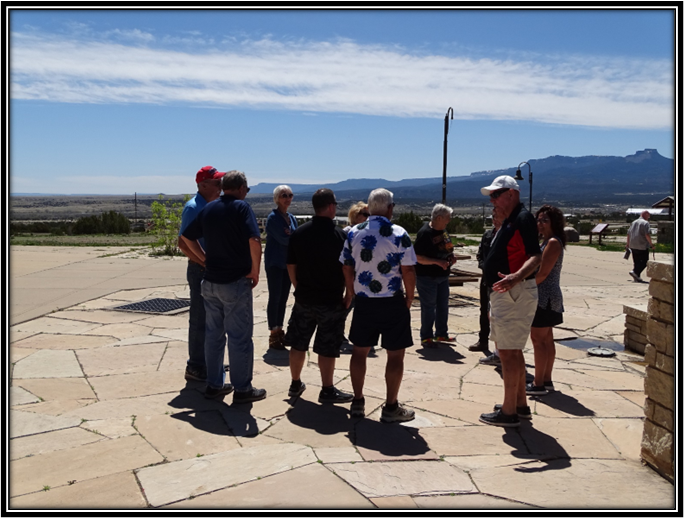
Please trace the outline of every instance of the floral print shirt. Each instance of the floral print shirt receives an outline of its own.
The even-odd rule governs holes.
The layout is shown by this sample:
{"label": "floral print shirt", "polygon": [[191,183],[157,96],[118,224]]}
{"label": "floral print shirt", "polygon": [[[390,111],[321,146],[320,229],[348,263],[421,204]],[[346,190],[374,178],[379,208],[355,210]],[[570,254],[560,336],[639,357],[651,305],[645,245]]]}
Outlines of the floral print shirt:
{"label": "floral print shirt", "polygon": [[348,234],[339,261],[345,265],[354,267],[355,272],[354,281],[354,290],[357,296],[377,298],[399,296],[403,294],[401,266],[410,266],[415,265],[417,261],[410,237],[404,228],[393,224],[386,218],[382,216],[370,216],[368,220],[353,227]]}

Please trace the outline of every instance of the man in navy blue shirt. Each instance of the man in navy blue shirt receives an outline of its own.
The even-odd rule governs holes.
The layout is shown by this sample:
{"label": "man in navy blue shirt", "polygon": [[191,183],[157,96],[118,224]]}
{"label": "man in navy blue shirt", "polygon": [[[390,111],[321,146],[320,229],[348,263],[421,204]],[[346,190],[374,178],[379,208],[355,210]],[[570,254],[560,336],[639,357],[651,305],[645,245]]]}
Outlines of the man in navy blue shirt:
{"label": "man in navy blue shirt", "polygon": [[[206,314],[205,343],[205,355],[207,370],[207,386],[205,398],[220,398],[235,390],[233,403],[257,401],[266,398],[266,390],[252,387],[254,349],[252,337],[253,328],[252,289],[258,284],[261,255],[261,236],[255,216],[251,208],[244,200],[249,190],[244,172],[230,171],[221,179],[222,197],[206,205],[181,236],[194,254],[204,261],[206,268],[202,284],[202,293]],[[226,384],[223,363],[227,335],[231,383]],[[206,248],[200,247],[197,240],[204,237]]]}

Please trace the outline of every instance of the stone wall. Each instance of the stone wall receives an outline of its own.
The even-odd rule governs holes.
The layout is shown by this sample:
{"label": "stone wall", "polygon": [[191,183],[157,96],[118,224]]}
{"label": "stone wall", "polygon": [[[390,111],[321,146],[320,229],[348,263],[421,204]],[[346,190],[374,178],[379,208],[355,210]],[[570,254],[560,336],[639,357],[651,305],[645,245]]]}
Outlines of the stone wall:
{"label": "stone wall", "polygon": [[670,244],[674,243],[674,236],[675,228],[674,221],[657,221],[657,243],[666,244]]}
{"label": "stone wall", "polygon": [[645,420],[641,448],[641,456],[644,461],[668,480],[674,482],[674,348],[675,344],[674,329],[674,265],[658,262],[649,262],[647,273],[650,278],[648,312],[646,327],[647,343],[645,347],[646,374],[645,379]]}
{"label": "stone wall", "polygon": [[629,306],[625,305],[622,312],[626,315],[625,320],[624,343],[625,349],[644,355],[647,343],[647,328],[648,312],[646,306]]}

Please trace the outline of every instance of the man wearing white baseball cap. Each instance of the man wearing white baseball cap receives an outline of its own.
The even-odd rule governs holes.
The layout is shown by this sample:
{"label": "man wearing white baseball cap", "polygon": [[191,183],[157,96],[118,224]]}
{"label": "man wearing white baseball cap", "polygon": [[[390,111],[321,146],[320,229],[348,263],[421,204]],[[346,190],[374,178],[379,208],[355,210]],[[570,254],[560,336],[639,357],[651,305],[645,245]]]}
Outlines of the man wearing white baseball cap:
{"label": "man wearing white baseball cap", "polygon": [[483,275],[487,284],[492,287],[490,302],[491,312],[491,338],[496,344],[501,359],[504,387],[504,400],[502,405],[495,405],[495,412],[482,414],[479,421],[495,426],[516,427],[520,424],[518,414],[525,417],[529,416],[526,394],[525,363],[523,352],[536,311],[538,298],[535,276],[541,257],[535,218],[528,212],[520,201],[519,185],[512,177],[504,175],[495,178],[491,185],[481,188],[482,194],[489,197],[497,212],[504,220],[501,227],[491,245],[490,251],[484,261]]}

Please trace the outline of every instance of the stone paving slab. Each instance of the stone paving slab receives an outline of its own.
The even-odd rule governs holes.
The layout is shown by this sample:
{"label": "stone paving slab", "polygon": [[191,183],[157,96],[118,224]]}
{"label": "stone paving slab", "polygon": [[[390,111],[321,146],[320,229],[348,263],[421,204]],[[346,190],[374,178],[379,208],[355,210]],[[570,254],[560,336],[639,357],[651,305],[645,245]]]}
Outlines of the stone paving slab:
{"label": "stone paving slab", "polygon": [[35,403],[40,402],[40,399],[26,390],[20,387],[14,387],[10,387],[9,399],[11,406],[21,405],[25,405],[31,403]]}
{"label": "stone paving slab", "polygon": [[[233,450],[216,454],[140,469],[137,474],[141,485],[150,504],[156,507],[229,487],[233,485],[254,480],[317,462],[310,447],[294,444],[283,444],[274,446],[258,446]],[[242,466],[239,470],[234,466]]]}
{"label": "stone paving slab", "polygon": [[68,485],[71,480],[86,480],[111,474],[124,472],[163,461],[163,457],[138,435],[116,439],[107,439],[77,448],[56,451],[15,460],[10,462],[10,496],[17,496],[42,490],[46,485],[51,488]]}
{"label": "stone paving slab", "polygon": [[[20,474],[9,492],[12,506],[141,508],[308,509],[507,509],[622,506],[617,496],[627,486],[653,490],[641,501],[631,494],[626,504],[647,508],[672,506],[674,487],[639,462],[644,413],[643,357],[620,350],[613,358],[588,357],[586,350],[572,349],[573,341],[558,343],[553,395],[528,398],[534,419],[511,431],[480,424],[478,416],[503,399],[502,376],[491,366],[478,365],[482,354],[466,351],[477,339],[480,294],[475,282],[450,289],[458,306],[450,308],[449,325],[457,343],[426,350],[419,343],[420,308],[411,308],[413,346],[407,350],[400,400],[418,414],[413,422],[388,426],[378,421],[385,394],[385,352],[379,348],[368,360],[365,419],[350,419],[347,405],[322,405],[316,402],[321,381],[314,354],[308,359],[302,377],[308,388],[301,398],[286,397],[289,384],[288,352],[269,351],[265,309],[268,297],[264,274],[254,293],[255,322],[254,385],[268,389],[267,400],[245,405],[232,405],[232,396],[216,401],[203,398],[204,384],[183,380],[187,351],[187,312],[176,315],[151,315],[110,311],[113,306],[155,297],[188,298],[184,262],[119,256],[93,259],[72,267],[63,262],[49,270],[52,275],[72,278],[73,289],[56,290],[49,301],[38,299],[27,281],[18,303],[32,296],[45,311],[10,327],[10,392],[16,402],[10,413],[11,474]],[[562,278],[567,322],[555,330],[555,338],[604,339],[622,342],[623,304],[636,304],[648,296],[648,285],[630,282],[621,253],[603,253],[569,246]],[[50,377],[45,360],[52,353],[60,370],[73,358],[81,370],[78,377]],[[340,355],[334,381],[340,389],[350,391],[349,354]],[[597,490],[585,491],[587,479],[600,486],[602,469],[607,473],[609,497]],[[94,288],[78,289],[78,278],[85,273],[98,282]],[[528,371],[533,372],[534,356],[530,339],[524,352]],[[45,471],[50,479],[40,483],[27,475]],[[465,267],[477,271],[476,261],[463,261]]]}
{"label": "stone paving slab", "polygon": [[68,350],[40,350],[31,355],[24,358],[16,363],[13,373],[13,379],[40,378],[68,378],[83,377],[84,374],[76,358],[74,351]]}

